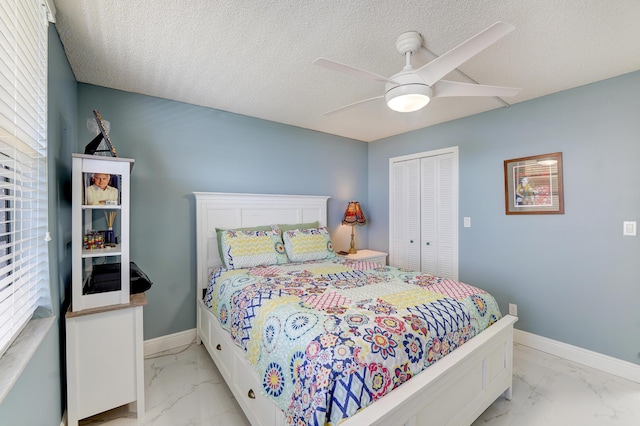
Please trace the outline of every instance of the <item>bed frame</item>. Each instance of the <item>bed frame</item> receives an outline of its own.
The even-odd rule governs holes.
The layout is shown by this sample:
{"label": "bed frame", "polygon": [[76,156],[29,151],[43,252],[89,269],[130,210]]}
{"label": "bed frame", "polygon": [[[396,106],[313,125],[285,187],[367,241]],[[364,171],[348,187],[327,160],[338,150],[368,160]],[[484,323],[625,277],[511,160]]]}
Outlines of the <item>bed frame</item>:
{"label": "bed frame", "polygon": [[[197,293],[197,344],[203,343],[252,425],[286,425],[285,417],[277,405],[261,393],[261,381],[251,366],[245,359],[243,350],[232,342],[229,333],[222,329],[217,319],[202,301],[203,293],[207,286],[210,271],[221,265],[217,245],[215,228],[231,228],[282,223],[298,223],[318,220],[322,226],[327,224],[327,196],[278,195],[196,192]],[[341,426],[350,426],[375,424],[424,425],[469,425],[501,395],[511,400],[512,388],[513,324],[517,321],[516,317],[507,315],[498,322],[365,409],[341,423]]]}

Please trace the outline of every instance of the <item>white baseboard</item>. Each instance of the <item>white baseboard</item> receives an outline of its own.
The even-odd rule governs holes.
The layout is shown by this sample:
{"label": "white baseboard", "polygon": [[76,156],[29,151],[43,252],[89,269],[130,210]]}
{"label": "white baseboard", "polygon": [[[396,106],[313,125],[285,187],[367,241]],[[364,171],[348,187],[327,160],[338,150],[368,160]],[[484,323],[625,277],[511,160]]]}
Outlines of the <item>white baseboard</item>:
{"label": "white baseboard", "polygon": [[196,328],[155,338],[144,341],[144,356],[154,355],[161,352],[178,348],[193,343],[196,337]]}
{"label": "white baseboard", "polygon": [[514,342],[526,346],[581,364],[639,383],[640,383],[640,365],[639,365],[585,349],[520,330],[514,329]]}

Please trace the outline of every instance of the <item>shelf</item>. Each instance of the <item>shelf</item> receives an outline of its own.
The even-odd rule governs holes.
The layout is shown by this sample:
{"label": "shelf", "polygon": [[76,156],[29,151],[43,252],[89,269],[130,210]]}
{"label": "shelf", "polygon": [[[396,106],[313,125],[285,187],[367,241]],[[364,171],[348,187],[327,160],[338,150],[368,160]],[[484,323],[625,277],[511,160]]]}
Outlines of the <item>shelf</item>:
{"label": "shelf", "polygon": [[82,251],[82,258],[89,258],[109,256],[117,256],[121,255],[121,248],[119,244],[115,247],[110,247],[102,249],[90,249],[92,250],[84,249]]}
{"label": "shelf", "polygon": [[130,302],[127,304],[121,304],[104,306],[96,308],[91,308],[80,311],[73,311],[69,308],[65,314],[65,318],[70,318],[94,314],[97,313],[106,312],[123,309],[131,308],[141,306],[146,306],[148,302],[144,292],[130,295]]}
{"label": "shelf", "polygon": [[82,207],[83,210],[121,210],[121,205],[89,205],[83,204]]}
{"label": "shelf", "polygon": [[119,157],[115,157],[92,155],[86,154],[72,153],[72,157],[80,159],[85,160],[100,162],[127,163],[130,165],[129,170],[130,172],[132,170],[135,163],[134,159]]}

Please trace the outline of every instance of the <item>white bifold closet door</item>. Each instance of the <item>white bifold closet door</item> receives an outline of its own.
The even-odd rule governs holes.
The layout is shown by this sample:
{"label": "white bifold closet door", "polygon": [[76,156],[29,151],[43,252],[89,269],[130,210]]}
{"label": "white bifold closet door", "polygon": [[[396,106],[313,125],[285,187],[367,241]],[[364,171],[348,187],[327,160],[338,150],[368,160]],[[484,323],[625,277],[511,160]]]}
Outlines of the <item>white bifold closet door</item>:
{"label": "white bifold closet door", "polygon": [[458,280],[458,238],[457,219],[458,215],[457,150],[452,152],[423,153],[424,156],[399,157],[391,160],[390,229],[391,233],[390,263],[391,265]]}
{"label": "white bifold closet door", "polygon": [[390,265],[411,270],[421,270],[420,236],[420,160],[409,160],[393,163],[391,172],[393,181],[390,194],[391,202],[390,210],[391,232]]}

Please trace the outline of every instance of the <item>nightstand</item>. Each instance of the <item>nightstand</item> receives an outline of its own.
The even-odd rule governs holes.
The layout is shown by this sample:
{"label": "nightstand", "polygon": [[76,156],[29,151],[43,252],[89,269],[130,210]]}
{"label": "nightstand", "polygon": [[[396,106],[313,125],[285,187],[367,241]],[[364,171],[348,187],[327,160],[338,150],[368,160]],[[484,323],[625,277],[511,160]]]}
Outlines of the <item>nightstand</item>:
{"label": "nightstand", "polygon": [[358,253],[353,254],[343,255],[347,258],[354,260],[365,260],[370,262],[377,263],[384,265],[386,264],[387,253],[366,249],[361,249],[356,252]]}
{"label": "nightstand", "polygon": [[66,327],[67,403],[68,426],[77,426],[79,420],[135,401],[137,418],[141,419],[145,412],[143,340],[143,306],[147,304],[145,293],[131,294],[129,304],[105,306],[77,311],[68,310],[65,316]]}

